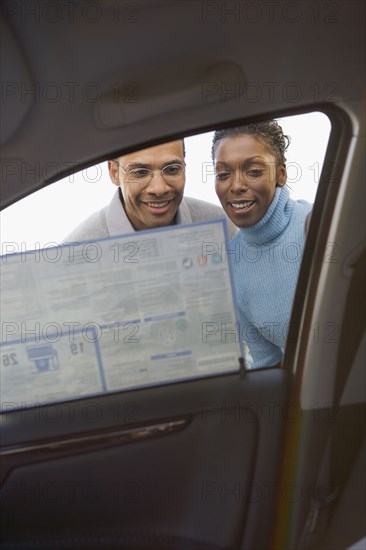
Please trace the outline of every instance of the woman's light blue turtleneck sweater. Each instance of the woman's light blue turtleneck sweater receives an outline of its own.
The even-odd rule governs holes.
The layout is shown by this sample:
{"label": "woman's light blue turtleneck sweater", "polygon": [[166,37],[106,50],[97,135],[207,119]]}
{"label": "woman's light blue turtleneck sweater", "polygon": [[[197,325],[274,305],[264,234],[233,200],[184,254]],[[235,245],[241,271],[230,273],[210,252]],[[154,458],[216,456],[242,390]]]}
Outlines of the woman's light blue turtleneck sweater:
{"label": "woman's light blue turtleneck sweater", "polygon": [[271,203],[265,215],[255,225],[240,229],[230,243],[230,257],[233,270],[234,289],[237,305],[241,338],[246,342],[253,360],[252,368],[274,365],[281,361],[287,336],[293,299],[305,240],[305,221],[313,206],[305,201],[295,201],[290,198],[287,187],[277,187]]}

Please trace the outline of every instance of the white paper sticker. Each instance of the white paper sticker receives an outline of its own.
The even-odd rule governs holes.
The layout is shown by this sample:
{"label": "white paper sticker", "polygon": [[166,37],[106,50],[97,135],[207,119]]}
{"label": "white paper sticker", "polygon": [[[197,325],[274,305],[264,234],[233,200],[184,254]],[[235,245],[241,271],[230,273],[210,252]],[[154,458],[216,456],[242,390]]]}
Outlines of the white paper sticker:
{"label": "white paper sticker", "polygon": [[160,384],[238,370],[242,352],[238,334],[229,266],[225,252],[227,246],[225,221],[217,220],[184,226],[173,226],[116,237],[5,256],[1,257],[1,402],[2,410],[55,402],[113,391]]}

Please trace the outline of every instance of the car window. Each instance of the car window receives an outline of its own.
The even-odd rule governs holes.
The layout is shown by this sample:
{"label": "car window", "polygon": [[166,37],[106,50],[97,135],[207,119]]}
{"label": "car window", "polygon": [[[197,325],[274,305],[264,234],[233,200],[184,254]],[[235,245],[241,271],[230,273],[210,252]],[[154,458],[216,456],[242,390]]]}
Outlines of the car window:
{"label": "car window", "polygon": [[[115,191],[108,174],[107,162],[103,162],[66,177],[32,194],[3,210],[0,214],[1,234],[0,233],[1,254],[20,252],[24,250],[31,250],[60,243],[77,225],[94,212],[109,203]],[[288,183],[291,195],[295,199],[303,199],[313,203],[314,201],[330,132],[330,124],[328,116],[318,112],[280,118],[285,133],[292,138],[287,154]],[[214,169],[211,157],[211,147],[213,132],[205,133],[185,138],[186,158],[186,176],[185,195],[216,204],[220,204],[214,188]]]}
{"label": "car window", "polygon": [[[107,250],[105,241],[87,244],[72,251],[72,261],[65,261],[58,245],[82,220],[111,201],[116,189],[109,179],[107,161],[70,176],[35,193],[4,210],[1,215],[2,235],[1,245],[3,274],[1,299],[3,311],[11,310],[13,317],[7,317],[2,325],[1,357],[2,401],[14,408],[21,403],[30,406],[45,393],[40,384],[27,400],[22,401],[22,368],[33,368],[34,376],[45,375],[44,382],[50,388],[46,398],[48,402],[128,388],[129,380],[136,384],[135,372],[140,371],[138,385],[148,385],[225,372],[232,367],[226,363],[240,356],[247,368],[272,365],[276,362],[256,364],[257,342],[265,330],[274,330],[275,320],[265,317],[255,334],[242,321],[256,315],[242,298],[237,266],[229,265],[230,245],[209,226],[199,227],[177,240],[177,257],[169,256],[169,261],[162,261],[164,245],[157,237],[135,236],[115,241],[107,248],[114,259],[109,268],[106,262]],[[287,153],[287,185],[291,198],[314,202],[330,131],[329,119],[319,112],[277,120],[292,141]],[[215,167],[211,157],[212,132],[185,138],[186,158],[186,180],[185,195],[221,206],[215,190]],[[139,340],[134,334],[147,334],[145,324],[157,321],[153,328],[149,325],[147,340],[160,343],[151,356],[166,369],[167,363],[176,365],[176,374],[153,375],[137,360]],[[193,305],[194,333],[200,335],[200,342],[215,351],[200,360],[195,372],[188,358],[192,353],[184,339],[188,315],[187,302]],[[144,265],[134,265],[136,250],[150,262],[146,269],[153,270],[152,283],[143,278],[138,290],[133,290],[133,283]],[[249,241],[238,255],[246,254],[245,270],[257,263],[258,251]],[[126,383],[115,382],[122,377],[114,373],[110,384],[104,370],[109,365],[127,368]],[[149,306],[140,317],[133,303],[137,293],[145,292],[144,304]],[[84,312],[84,323],[75,327],[75,319],[70,317],[73,308]],[[94,365],[94,374],[87,389],[83,373],[87,365]],[[285,253],[281,248],[281,262],[292,264],[294,251],[287,248]],[[123,355],[129,357],[129,365],[118,364],[121,341],[126,349]],[[171,308],[162,310],[158,292],[165,294]],[[184,276],[178,285],[174,273],[177,261]],[[101,360],[102,349],[99,341],[104,334],[104,351],[108,355],[107,364]],[[59,327],[66,324],[68,328],[66,341],[60,336]],[[116,266],[116,250],[123,262],[124,271]],[[70,368],[75,370],[74,388],[70,388]],[[27,284],[32,277],[37,283],[38,293]],[[88,269],[80,275],[77,264],[86,264]],[[68,375],[62,376],[62,362],[68,365]],[[39,319],[43,319],[46,330],[39,330]],[[57,376],[57,386],[52,383],[52,375]],[[42,279],[46,281],[41,290],[38,281]],[[158,282],[162,277],[166,283],[164,287]],[[160,259],[151,264],[153,255]],[[51,250],[47,253],[41,252],[44,247]],[[48,311],[47,299],[53,305]],[[119,294],[116,304],[114,290]],[[234,345],[235,350],[222,347]]]}

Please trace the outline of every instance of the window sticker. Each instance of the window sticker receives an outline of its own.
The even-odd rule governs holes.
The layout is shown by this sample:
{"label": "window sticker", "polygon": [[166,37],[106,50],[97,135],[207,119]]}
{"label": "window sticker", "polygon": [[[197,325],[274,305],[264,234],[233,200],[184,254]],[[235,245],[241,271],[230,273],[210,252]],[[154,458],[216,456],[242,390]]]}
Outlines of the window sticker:
{"label": "window sticker", "polygon": [[238,334],[229,262],[226,255],[227,237],[225,220],[215,220],[196,224],[172,226],[126,235],[1,256],[1,391],[1,410],[9,410],[129,389],[186,380],[239,370],[239,359],[243,354]]}

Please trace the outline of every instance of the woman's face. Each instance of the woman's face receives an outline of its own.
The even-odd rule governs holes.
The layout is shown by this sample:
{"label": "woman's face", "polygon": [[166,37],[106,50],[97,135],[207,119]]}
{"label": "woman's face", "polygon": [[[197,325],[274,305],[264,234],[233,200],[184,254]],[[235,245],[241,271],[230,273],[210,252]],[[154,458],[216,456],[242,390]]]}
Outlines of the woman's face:
{"label": "woman's face", "polygon": [[241,229],[256,224],[265,214],[274,196],[276,186],[283,186],[286,181],[286,166],[277,166],[275,156],[267,145],[254,136],[245,134],[238,136],[225,138],[219,142],[215,156],[215,184],[216,192],[226,213],[235,225]]}

